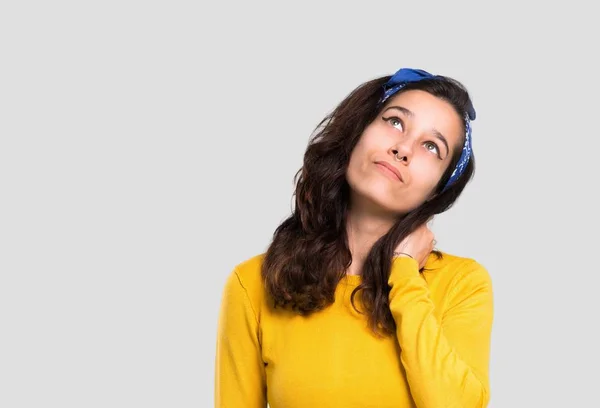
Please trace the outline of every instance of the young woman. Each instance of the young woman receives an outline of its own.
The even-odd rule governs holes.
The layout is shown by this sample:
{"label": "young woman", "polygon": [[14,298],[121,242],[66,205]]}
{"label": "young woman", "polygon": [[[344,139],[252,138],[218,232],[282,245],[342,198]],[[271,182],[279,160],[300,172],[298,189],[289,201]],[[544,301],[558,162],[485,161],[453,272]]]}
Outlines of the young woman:
{"label": "young woman", "polygon": [[493,312],[492,280],[484,267],[473,259],[434,250],[435,240],[426,223],[435,215],[450,209],[474,174],[474,158],[471,146],[471,122],[476,116],[468,93],[458,81],[419,70],[404,68],[390,76],[368,81],[349,94],[318,126],[304,156],[303,168],[297,173],[294,211],[276,230],[268,251],[238,264],[225,285],[218,326],[215,399],[215,407],[273,408],[364,407],[474,408],[487,406],[490,396],[488,369]]}

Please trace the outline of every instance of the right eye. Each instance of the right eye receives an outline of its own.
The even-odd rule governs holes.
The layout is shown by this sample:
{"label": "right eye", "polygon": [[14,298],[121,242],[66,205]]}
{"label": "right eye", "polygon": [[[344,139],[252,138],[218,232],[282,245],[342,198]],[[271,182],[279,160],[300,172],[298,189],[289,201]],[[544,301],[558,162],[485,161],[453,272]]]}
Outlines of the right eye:
{"label": "right eye", "polygon": [[393,116],[392,117],[384,118],[382,118],[383,120],[388,122],[389,123],[394,127],[400,126],[400,131],[403,131],[403,124],[401,120],[397,117]]}

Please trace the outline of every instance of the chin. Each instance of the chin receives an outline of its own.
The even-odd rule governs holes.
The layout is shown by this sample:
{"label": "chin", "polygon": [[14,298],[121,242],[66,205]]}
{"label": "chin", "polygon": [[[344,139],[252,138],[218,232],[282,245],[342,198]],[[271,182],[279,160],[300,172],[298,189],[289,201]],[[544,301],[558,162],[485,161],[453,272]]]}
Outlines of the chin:
{"label": "chin", "polygon": [[378,186],[376,182],[369,185],[362,189],[354,190],[353,195],[356,197],[354,198],[365,204],[364,205],[372,208],[374,212],[377,212],[402,215],[407,212],[407,209],[405,203],[399,199],[397,194],[391,194],[389,187],[383,188],[385,186]]}
{"label": "chin", "polygon": [[371,201],[379,212],[391,214],[398,216],[406,213],[407,209],[403,206],[399,206],[398,203],[394,203],[387,200],[371,200]]}

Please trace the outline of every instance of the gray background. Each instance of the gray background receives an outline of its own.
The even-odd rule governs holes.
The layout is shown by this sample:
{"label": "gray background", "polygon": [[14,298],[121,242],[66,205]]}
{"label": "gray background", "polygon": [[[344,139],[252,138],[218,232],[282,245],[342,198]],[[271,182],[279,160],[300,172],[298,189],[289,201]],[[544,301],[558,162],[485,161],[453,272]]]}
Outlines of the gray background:
{"label": "gray background", "polygon": [[478,259],[493,277],[496,309],[491,362],[492,407],[600,406],[597,395],[599,295],[597,283],[598,181],[598,28],[590,8],[573,1],[540,6],[530,2],[484,4],[417,2],[246,2],[205,4],[178,1],[6,2],[0,5],[0,407],[209,407],[213,400],[213,372],[217,315],[223,282],[235,264],[265,250],[275,226],[291,211],[292,177],[300,166],[310,131],[357,84],[405,66],[456,77],[468,86],[478,111],[473,142],[478,167],[475,178],[454,208],[433,222],[439,249]]}

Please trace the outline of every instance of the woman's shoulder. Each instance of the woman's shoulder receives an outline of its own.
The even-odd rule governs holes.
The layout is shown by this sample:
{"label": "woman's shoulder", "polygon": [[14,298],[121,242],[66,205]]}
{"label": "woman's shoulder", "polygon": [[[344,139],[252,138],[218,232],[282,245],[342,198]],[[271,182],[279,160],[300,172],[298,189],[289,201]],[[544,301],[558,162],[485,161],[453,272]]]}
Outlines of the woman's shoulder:
{"label": "woman's shoulder", "polygon": [[472,257],[463,256],[443,251],[439,251],[439,256],[435,253],[430,254],[425,266],[424,274],[427,280],[437,280],[445,282],[448,286],[454,286],[460,281],[464,285],[468,283],[476,286],[487,285],[491,286],[492,282],[490,273],[482,263]]}
{"label": "woman's shoulder", "polygon": [[[434,253],[430,254],[423,271],[423,275],[430,285],[443,287],[447,290],[453,287],[460,286],[478,287],[487,286],[491,287],[492,283],[490,274],[485,266],[474,258],[438,250],[438,254]],[[238,262],[231,273],[230,278],[243,287],[246,292],[257,300],[264,296],[264,287],[261,270],[266,253],[260,253]]]}
{"label": "woman's shoulder", "polygon": [[229,279],[234,281],[242,287],[249,295],[254,294],[258,295],[262,294],[263,290],[261,270],[265,254],[261,253],[241,261],[236,264],[235,265],[230,273]]}

